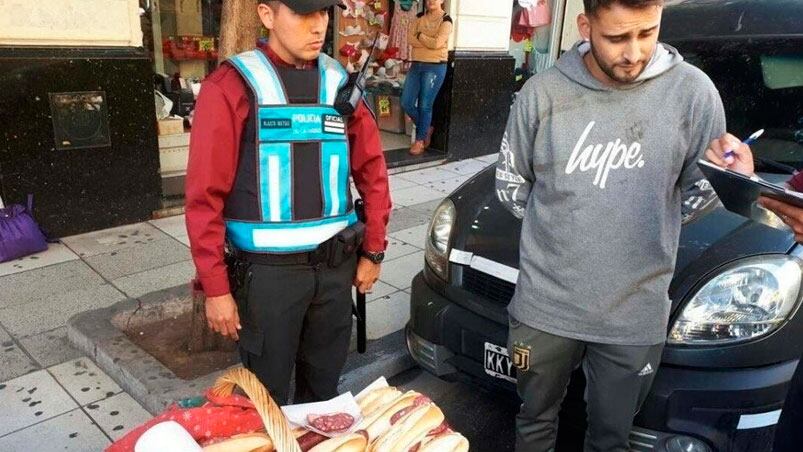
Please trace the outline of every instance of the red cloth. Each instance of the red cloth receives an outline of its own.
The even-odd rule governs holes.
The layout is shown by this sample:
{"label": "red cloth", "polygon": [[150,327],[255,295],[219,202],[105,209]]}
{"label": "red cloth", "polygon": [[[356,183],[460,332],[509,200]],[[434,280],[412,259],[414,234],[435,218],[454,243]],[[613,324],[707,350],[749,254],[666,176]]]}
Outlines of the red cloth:
{"label": "red cloth", "polygon": [[[207,297],[221,296],[230,292],[223,254],[225,231],[223,207],[234,181],[238,161],[241,136],[249,111],[249,103],[244,82],[236,70],[225,63],[205,78],[197,100],[190,142],[190,153],[186,182],[185,212],[191,252],[200,282]],[[366,228],[364,247],[367,251],[377,252],[386,249],[386,229],[391,207],[387,170],[376,120],[365,103],[361,102],[356,111],[347,121],[351,156],[351,175],[365,204]],[[264,51],[275,65],[290,66],[268,48]],[[305,68],[314,69],[316,62],[310,62]]]}
{"label": "red cloth", "polygon": [[225,439],[235,435],[254,432],[264,430],[264,425],[261,418],[250,400],[237,394],[227,397],[216,397],[206,393],[207,403],[200,407],[183,409],[174,404],[170,406],[165,412],[131,431],[108,447],[105,452],[133,452],[137,441],[149,429],[159,423],[172,420],[183,426],[198,443],[203,445],[216,440]]}
{"label": "red cloth", "polygon": [[797,172],[788,182],[788,183],[794,190],[799,192],[803,192],[803,172]]}
{"label": "red cloth", "polygon": [[549,5],[546,0],[536,0],[531,6],[518,10],[513,16],[511,31],[511,39],[516,42],[520,42],[531,37],[535,28],[551,24],[551,11]]}
{"label": "red cloth", "polygon": [[520,24],[523,20],[522,18],[526,10],[522,9],[517,12],[513,17],[511,29],[511,39],[515,42],[520,42],[531,37],[533,32],[532,28]]}
{"label": "red cloth", "polygon": [[532,6],[523,9],[519,18],[518,24],[524,27],[531,28],[535,28],[546,25],[551,24],[551,11],[546,0],[537,0]]}

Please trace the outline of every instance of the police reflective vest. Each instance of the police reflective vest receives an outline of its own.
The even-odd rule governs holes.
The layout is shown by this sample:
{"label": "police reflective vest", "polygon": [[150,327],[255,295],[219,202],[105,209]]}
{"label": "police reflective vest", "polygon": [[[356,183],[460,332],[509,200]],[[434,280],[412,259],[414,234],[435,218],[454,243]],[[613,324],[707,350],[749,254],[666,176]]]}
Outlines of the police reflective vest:
{"label": "police reflective vest", "polygon": [[[346,83],[347,73],[337,61],[321,53],[317,71],[295,71],[302,77],[280,77],[281,70],[274,66],[260,50],[254,50],[234,56],[227,61],[240,73],[250,89],[254,103],[243,136],[237,173],[232,191],[227,199],[224,213],[228,240],[239,250],[256,253],[290,253],[310,251],[357,221],[349,186],[350,163],[348,137],[345,118],[341,117],[333,106],[338,89]],[[315,93],[317,89],[317,98],[310,103],[292,103],[291,92]]]}

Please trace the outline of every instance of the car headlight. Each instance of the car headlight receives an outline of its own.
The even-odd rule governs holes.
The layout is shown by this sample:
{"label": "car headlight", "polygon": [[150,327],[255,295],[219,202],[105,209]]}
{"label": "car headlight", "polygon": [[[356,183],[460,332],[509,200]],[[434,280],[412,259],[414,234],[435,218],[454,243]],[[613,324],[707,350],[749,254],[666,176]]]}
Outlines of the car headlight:
{"label": "car headlight", "polygon": [[801,263],[796,258],[778,255],[753,258],[742,262],[718,275],[702,287],[686,305],[669,333],[668,344],[712,344],[731,343],[758,338],[775,330],[787,319],[797,303],[801,282]]}
{"label": "car headlight", "polygon": [[448,280],[448,263],[450,248],[450,239],[455,219],[456,213],[455,207],[453,202],[447,198],[437,207],[433,215],[428,231],[426,242],[425,259],[434,272],[442,279]]}

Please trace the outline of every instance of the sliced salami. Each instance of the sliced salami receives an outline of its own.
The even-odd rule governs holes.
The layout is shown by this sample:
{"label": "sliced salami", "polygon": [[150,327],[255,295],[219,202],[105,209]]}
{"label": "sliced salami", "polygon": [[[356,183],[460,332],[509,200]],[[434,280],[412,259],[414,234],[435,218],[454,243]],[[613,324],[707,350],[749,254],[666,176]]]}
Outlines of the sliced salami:
{"label": "sliced salami", "polygon": [[398,411],[391,417],[390,422],[391,425],[395,425],[398,421],[414,409],[417,407],[415,405],[411,405]]}
{"label": "sliced salami", "polygon": [[354,417],[346,413],[332,413],[334,414],[320,415],[309,414],[307,419],[310,426],[311,426],[317,430],[326,433],[338,433],[347,431],[353,425],[355,420]]}
{"label": "sliced salami", "polygon": [[416,408],[433,402],[431,399],[422,395],[415,398],[412,405],[402,409],[397,412],[392,416],[390,420],[390,424],[393,425],[410,412]]}
{"label": "sliced salami", "polygon": [[440,426],[430,431],[427,436],[437,436],[451,429],[449,425],[445,420]]}
{"label": "sliced salami", "polygon": [[423,395],[419,395],[414,401],[414,406],[417,406],[416,407],[432,403],[432,400],[428,397]]}
{"label": "sliced salami", "polygon": [[322,442],[328,440],[329,438],[325,436],[315,432],[309,432],[296,439],[297,440],[302,451],[302,452],[306,452],[308,451]]}

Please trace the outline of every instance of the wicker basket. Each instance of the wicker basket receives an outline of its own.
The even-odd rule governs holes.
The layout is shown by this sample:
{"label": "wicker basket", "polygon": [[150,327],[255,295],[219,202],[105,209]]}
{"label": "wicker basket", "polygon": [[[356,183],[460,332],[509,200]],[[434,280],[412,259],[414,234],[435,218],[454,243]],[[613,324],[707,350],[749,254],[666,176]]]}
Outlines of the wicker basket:
{"label": "wicker basket", "polygon": [[239,367],[230,370],[218,379],[212,389],[213,394],[220,396],[231,396],[235,386],[239,386],[252,401],[264,424],[267,435],[273,440],[275,452],[301,452],[301,449],[282,411],[270,396],[267,390],[254,374],[245,368]]}

